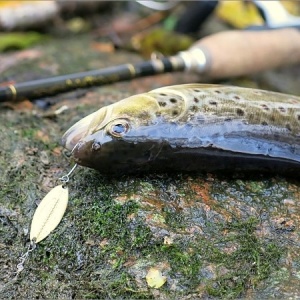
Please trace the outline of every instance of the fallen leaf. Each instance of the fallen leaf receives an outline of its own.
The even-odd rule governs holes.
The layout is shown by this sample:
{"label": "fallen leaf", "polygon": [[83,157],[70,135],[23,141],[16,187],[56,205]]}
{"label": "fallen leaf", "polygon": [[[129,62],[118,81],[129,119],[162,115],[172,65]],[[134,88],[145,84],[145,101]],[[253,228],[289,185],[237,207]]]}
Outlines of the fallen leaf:
{"label": "fallen leaf", "polygon": [[92,49],[93,49],[100,52],[107,53],[111,53],[115,52],[115,48],[113,44],[109,42],[93,42],[91,45]]}
{"label": "fallen leaf", "polygon": [[146,276],[146,280],[149,287],[156,288],[160,288],[166,281],[166,277],[162,275],[161,271],[155,268],[150,268]]}
{"label": "fallen leaf", "polygon": [[109,240],[105,238],[105,239],[102,240],[99,244],[100,247],[104,247],[109,244]]}
{"label": "fallen leaf", "polygon": [[28,100],[23,100],[25,101],[17,102],[4,102],[3,105],[5,107],[13,110],[20,111],[32,111],[33,109],[33,103]]}
{"label": "fallen leaf", "polygon": [[164,239],[163,243],[166,245],[172,245],[174,242],[173,238],[168,236],[165,236]]}
{"label": "fallen leaf", "polygon": [[82,33],[86,32],[90,29],[90,25],[88,21],[87,20],[80,17],[75,17],[66,22],[66,26],[70,32],[75,33]]}
{"label": "fallen leaf", "polygon": [[54,148],[53,147],[52,154],[56,156],[60,156],[62,152],[62,148],[63,147],[59,146]]}
{"label": "fallen leaf", "polygon": [[249,2],[246,3],[241,1],[220,1],[220,2],[216,10],[216,15],[221,19],[228,23],[234,27],[239,28],[244,28],[253,25],[262,25],[264,21],[260,14],[258,9],[253,3]]}
{"label": "fallen leaf", "polygon": [[46,144],[49,143],[50,139],[48,135],[44,132],[42,130],[38,130],[35,134],[35,139],[39,140]]}

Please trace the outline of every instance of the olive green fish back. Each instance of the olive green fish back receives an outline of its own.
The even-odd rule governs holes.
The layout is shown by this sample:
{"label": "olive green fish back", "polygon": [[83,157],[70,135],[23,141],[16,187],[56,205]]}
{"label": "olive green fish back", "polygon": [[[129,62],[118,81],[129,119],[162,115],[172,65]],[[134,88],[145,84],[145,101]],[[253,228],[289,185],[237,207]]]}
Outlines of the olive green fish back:
{"label": "olive green fish back", "polygon": [[300,133],[300,97],[261,90],[228,86],[197,84],[188,84],[161,88],[149,92],[148,95],[155,98],[160,108],[156,115],[161,115],[171,121],[182,122],[192,122],[197,119],[202,118],[204,122],[215,122],[226,119],[228,120],[241,119],[250,124],[256,124],[283,127],[296,134]]}

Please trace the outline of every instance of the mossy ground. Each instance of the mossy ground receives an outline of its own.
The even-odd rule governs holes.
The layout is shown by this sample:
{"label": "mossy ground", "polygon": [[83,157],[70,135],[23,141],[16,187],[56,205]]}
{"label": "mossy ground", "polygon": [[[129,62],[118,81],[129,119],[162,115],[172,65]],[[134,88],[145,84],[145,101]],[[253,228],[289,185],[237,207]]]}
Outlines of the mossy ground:
{"label": "mossy ground", "polygon": [[[150,89],[163,84],[182,83],[191,79],[178,75],[164,75],[149,79],[143,79],[92,90],[75,100],[72,93],[54,99],[60,99],[53,109],[66,103],[71,109],[55,118],[42,117],[43,112],[23,112],[4,109],[0,111],[0,137],[1,141],[0,172],[0,255],[1,271],[0,280],[1,298],[138,298],[218,298],[257,297],[261,296],[293,297],[299,292],[296,286],[300,284],[299,241],[300,184],[298,176],[288,178],[261,175],[249,176],[242,174],[233,176],[206,174],[151,174],[140,177],[107,178],[95,171],[84,168],[77,170],[70,184],[70,201],[65,215],[58,228],[33,251],[17,281],[4,287],[13,276],[19,258],[28,243],[28,231],[32,216],[39,201],[56,183],[56,179],[67,172],[73,163],[63,155],[59,140],[63,133],[72,123],[100,106],[122,98],[126,95]],[[50,47],[41,48],[45,55],[39,59],[53,65],[51,55],[73,46],[72,58],[67,59],[65,69],[63,57],[59,57],[59,73],[76,71],[81,64],[76,59],[76,49],[82,49],[82,42],[71,41],[52,41]],[[157,267],[167,278],[167,282],[159,290],[148,288],[145,277],[150,267]],[[120,52],[112,57],[100,53],[106,65],[140,58]],[[86,51],[83,69],[90,68],[91,61],[95,61],[96,53]],[[2,75],[4,80],[17,73],[18,65]],[[28,76],[42,71],[32,62],[33,66]],[[29,61],[19,66],[22,71],[25,64],[29,68]]]}

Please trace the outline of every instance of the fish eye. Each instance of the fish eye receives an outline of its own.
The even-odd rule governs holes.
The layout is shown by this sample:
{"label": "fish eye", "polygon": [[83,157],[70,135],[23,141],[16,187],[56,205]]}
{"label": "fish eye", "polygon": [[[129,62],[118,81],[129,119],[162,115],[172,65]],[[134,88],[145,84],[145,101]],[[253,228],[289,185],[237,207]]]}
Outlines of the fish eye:
{"label": "fish eye", "polygon": [[125,120],[117,120],[113,122],[109,125],[108,131],[112,136],[117,137],[121,137],[128,132],[129,128],[129,125],[127,121]]}

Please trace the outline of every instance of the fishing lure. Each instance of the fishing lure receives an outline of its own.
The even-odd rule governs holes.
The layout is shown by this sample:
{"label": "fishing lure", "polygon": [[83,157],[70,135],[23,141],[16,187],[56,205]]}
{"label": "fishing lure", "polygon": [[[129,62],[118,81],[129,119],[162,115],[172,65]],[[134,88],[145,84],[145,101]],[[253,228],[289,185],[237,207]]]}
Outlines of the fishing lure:
{"label": "fishing lure", "polygon": [[72,152],[75,160],[78,164],[99,170],[103,173],[114,174],[153,171],[165,172],[170,171],[186,171],[243,170],[274,171],[280,173],[300,174],[300,97],[261,90],[229,86],[202,84],[187,84],[159,88],[149,92],[133,96],[104,107],[82,119],[70,128],[63,136],[63,145]]}

